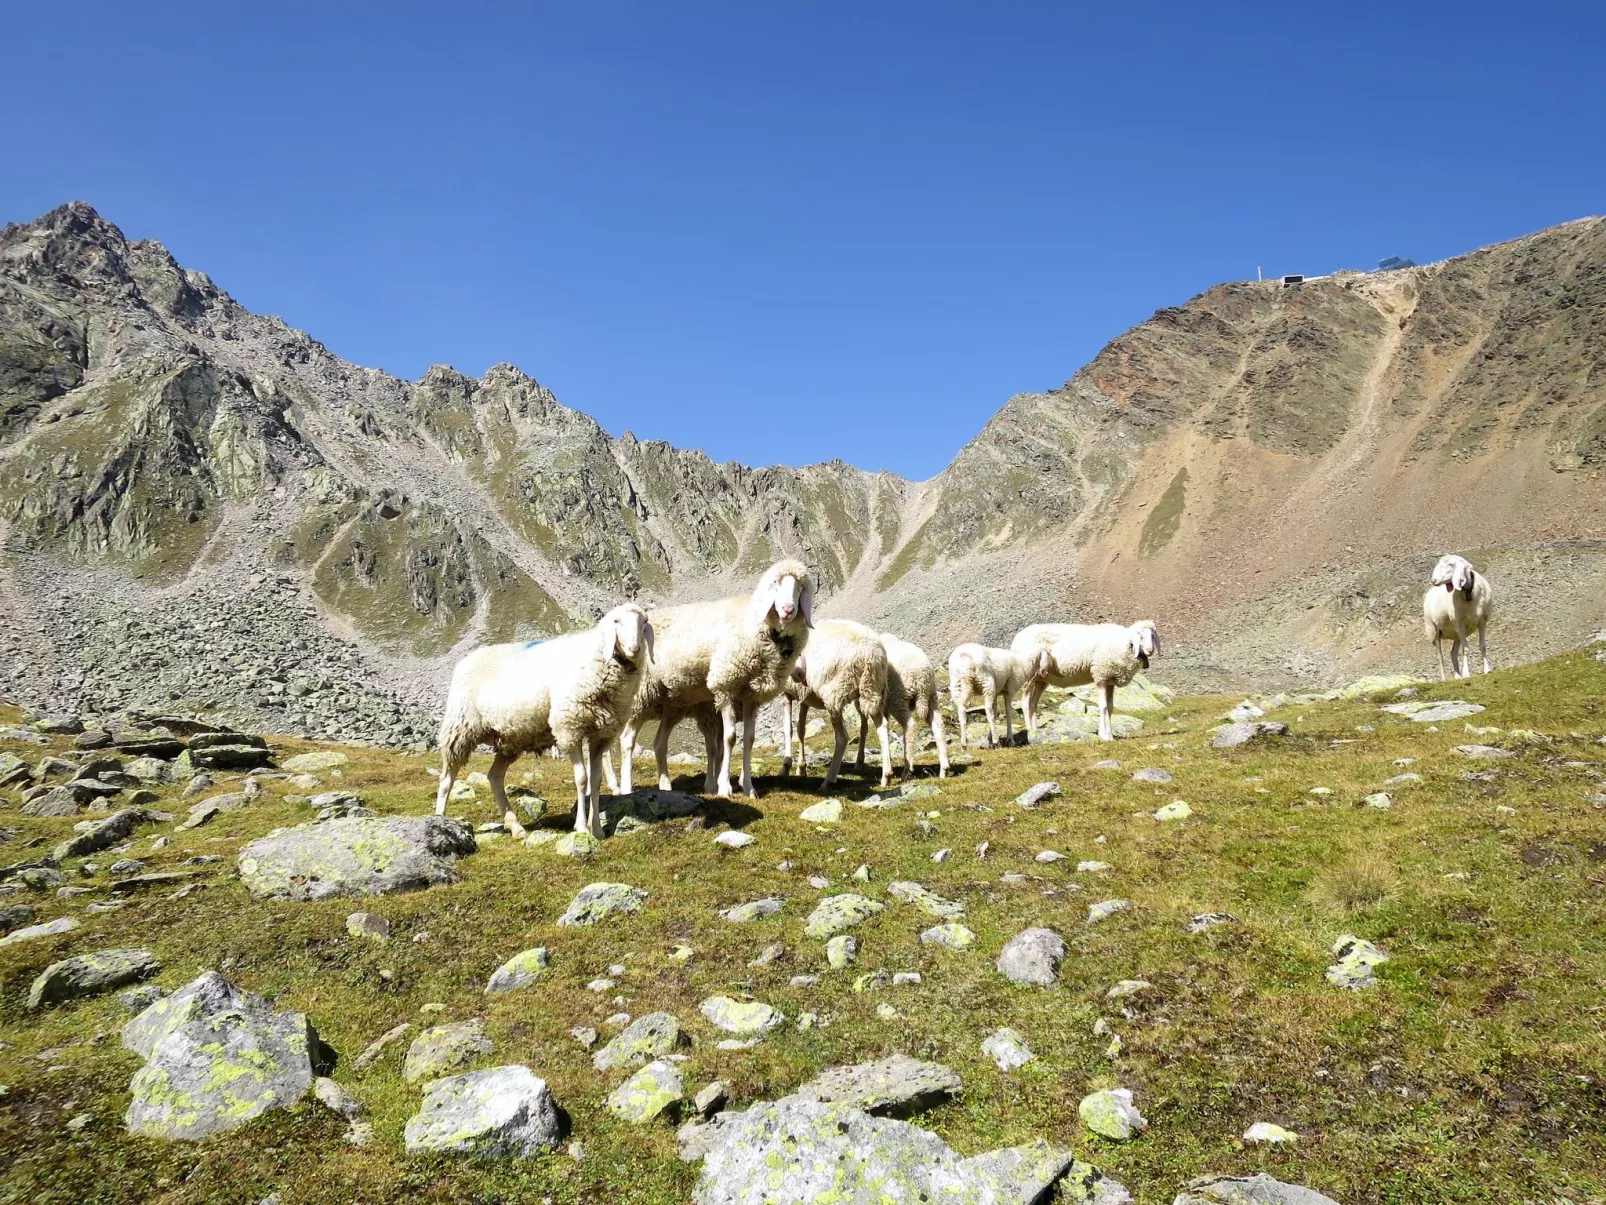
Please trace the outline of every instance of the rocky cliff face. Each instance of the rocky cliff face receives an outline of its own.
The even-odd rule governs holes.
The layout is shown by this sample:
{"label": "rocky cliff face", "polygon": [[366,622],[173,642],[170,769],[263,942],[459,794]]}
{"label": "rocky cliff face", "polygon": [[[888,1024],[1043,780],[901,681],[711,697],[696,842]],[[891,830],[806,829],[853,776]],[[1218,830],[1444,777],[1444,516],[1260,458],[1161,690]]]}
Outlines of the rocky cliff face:
{"label": "rocky cliff face", "polygon": [[1462,548],[1487,563],[1511,609],[1495,649],[1537,656],[1599,626],[1606,506],[1606,224],[1590,219],[1429,267],[1374,276],[1340,275],[1286,290],[1271,284],[1224,284],[1125,333],[1058,390],[1013,398],[935,480],[920,485],[842,464],[749,469],[660,443],[613,437],[514,367],[498,364],[477,381],[440,366],[411,383],[347,363],[279,320],[250,314],[154,242],[130,242],[86,205],[74,204],[0,233],[0,649],[9,658],[10,694],[28,703],[225,710],[238,723],[403,741],[426,737],[452,655],[481,640],[536,637],[583,623],[622,595],[655,602],[740,588],[777,555],[801,556],[817,571],[829,608],[924,638],[940,658],[957,639],[1001,640],[1031,619],[1153,614],[1171,637],[1173,676],[1202,683],[1332,678],[1387,660],[1424,661],[1411,636],[1418,579],[1439,550]]}

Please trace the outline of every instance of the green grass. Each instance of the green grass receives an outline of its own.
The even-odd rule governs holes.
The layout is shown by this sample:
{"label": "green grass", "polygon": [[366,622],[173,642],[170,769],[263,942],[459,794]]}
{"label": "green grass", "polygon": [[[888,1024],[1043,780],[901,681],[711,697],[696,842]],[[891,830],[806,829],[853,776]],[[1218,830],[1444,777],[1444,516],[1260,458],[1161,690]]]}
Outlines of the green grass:
{"label": "green grass", "polygon": [[[1286,708],[1293,735],[1264,747],[1212,751],[1207,733],[1233,699],[1183,698],[1131,740],[981,752],[931,798],[879,813],[849,806],[842,826],[825,833],[797,820],[819,782],[762,778],[757,802],[710,801],[708,830],[687,831],[682,821],[616,840],[584,865],[499,840],[462,863],[462,883],[416,895],[304,904],[252,902],[229,870],[239,843],[307,815],[278,792],[148,855],[150,829],[134,848],[156,870],[202,851],[228,855],[204,889],[183,900],[141,898],[115,914],[83,914],[85,899],[31,898],[41,916],[82,915],[82,930],[0,951],[0,1201],[253,1202],[276,1190],[287,1201],[686,1201],[698,1170],[675,1159],[672,1126],[617,1123],[600,1103],[622,1074],[598,1074],[568,1031],[617,1011],[673,1010],[694,1038],[684,1070],[689,1091],[718,1076],[731,1082],[735,1106],[783,1095],[824,1066],[902,1051],[947,1062],[964,1076],[964,1095],[920,1119],[965,1154],[1040,1137],[1071,1146],[1148,1202],[1168,1202],[1193,1175],[1261,1171],[1359,1203],[1599,1201],[1605,1193],[1606,811],[1589,802],[1606,756],[1606,666],[1576,654],[1421,693],[1488,704],[1470,723],[1503,732],[1470,736],[1461,721],[1431,731],[1358,700]],[[360,1152],[342,1142],[343,1123],[313,1102],[201,1145],[168,1145],[127,1136],[119,1125],[136,1059],[117,1040],[126,1016],[112,996],[27,1015],[22,1004],[31,978],[57,957],[114,945],[145,945],[161,955],[169,988],[209,967],[306,1014],[343,1059],[334,1074],[368,1106],[379,1137]],[[402,1020],[426,1025],[425,1002],[444,1004],[443,1020],[486,1016],[499,1062],[524,1062],[549,1081],[587,1155],[481,1165],[402,1156],[400,1132],[421,1094],[400,1080],[401,1047],[363,1074],[349,1062],[371,1039]],[[840,891],[863,862],[887,910],[861,927],[861,969],[920,970],[923,984],[856,996],[802,930],[821,873]],[[794,1015],[808,1008],[830,1019],[820,1030],[783,1030],[752,1052],[719,1052],[696,1007],[708,995],[746,991]],[[433,790],[423,757],[354,750],[341,780],[382,812],[425,812]],[[1057,928],[1072,947],[1056,991],[1014,989],[991,966],[1002,942],[1033,923]],[[916,936],[934,920],[883,895],[891,879],[911,878],[964,903],[979,944],[969,953],[926,949]],[[596,879],[630,882],[651,892],[643,914],[578,933],[552,923],[577,888]],[[1075,1107],[1088,1090],[1131,1087],[1152,1128],[1125,1146],[1085,1137]],[[1351,995],[1323,982],[1331,942],[1346,931],[1370,938],[1391,954],[1376,989]],[[488,1001],[483,982],[507,956],[538,943],[552,950],[553,970],[540,986]],[[62,838],[71,821],[26,819],[7,809],[0,824],[21,831],[0,849],[8,863]],[[981,1056],[980,1041],[1000,1024],[1018,1028],[1039,1058],[1013,1075]],[[781,916],[737,927],[716,919],[716,908],[774,892],[790,897]],[[384,946],[346,936],[344,916],[361,907],[385,914],[396,934]],[[1292,1150],[1245,1148],[1238,1135],[1263,1119],[1304,1135]],[[565,799],[566,765],[532,758],[519,766],[550,801]],[[1394,788],[1389,812],[1361,806],[1406,756],[1425,782]],[[1042,778],[1058,779],[1064,794],[1032,813],[1010,806],[1015,794]],[[1124,977],[1153,983],[1125,1018],[1103,992]],[[1511,746],[1515,758],[1474,765],[1451,749],[1469,741]],[[710,840],[723,823],[742,825],[759,844],[728,854]],[[1083,923],[1088,903],[1126,897],[1135,907],[1095,927]],[[598,998],[583,986],[615,961],[629,967],[617,990]],[[1242,923],[1187,935],[1192,914],[1228,910]],[[1162,826],[1148,814],[1176,797],[1191,803],[1193,819]],[[1112,1063],[1091,1026],[1107,1016],[1125,1045]],[[746,961],[772,940],[787,945],[786,960],[751,970]],[[1166,767],[1176,780],[1160,788],[1131,782],[1133,768]],[[823,974],[817,989],[786,986],[802,970]],[[1099,875],[1071,870],[1084,857],[1114,865]],[[1070,855],[1053,866],[1032,860],[1045,847]],[[682,941],[697,951],[685,965],[666,957]],[[915,828],[922,809],[937,810],[929,837]],[[1510,729],[1539,729],[1547,742],[1512,739]],[[485,802],[464,809],[474,821],[492,818]],[[1493,782],[1461,778],[1491,764]],[[1114,755],[1121,773],[1089,768]]]}

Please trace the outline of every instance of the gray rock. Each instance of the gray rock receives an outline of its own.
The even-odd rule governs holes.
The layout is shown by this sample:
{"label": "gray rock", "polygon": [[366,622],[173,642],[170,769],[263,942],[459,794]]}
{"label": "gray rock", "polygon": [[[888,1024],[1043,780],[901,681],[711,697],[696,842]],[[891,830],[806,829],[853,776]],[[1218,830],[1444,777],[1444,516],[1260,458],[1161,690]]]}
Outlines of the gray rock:
{"label": "gray rock", "polygon": [[0,906],[0,933],[6,933],[32,924],[36,919],[36,914],[33,908],[25,904],[18,903]]}
{"label": "gray rock", "polygon": [[1463,701],[1431,701],[1416,700],[1406,702],[1387,704],[1381,708],[1384,712],[1405,716],[1418,723],[1439,723],[1463,719],[1484,711],[1485,706]]}
{"label": "gray rock", "polygon": [[667,820],[690,816],[701,808],[704,801],[701,796],[681,792],[652,789],[640,789],[627,796],[604,797],[599,806],[600,817],[605,833],[616,833],[621,822],[627,818],[640,824],[652,825]]}
{"label": "gray rock", "polygon": [[1132,781],[1145,783],[1164,784],[1173,781],[1172,775],[1163,769],[1151,767],[1147,767],[1137,770],[1132,776]]}
{"label": "gray rock", "polygon": [[732,906],[719,911],[719,917],[733,923],[745,923],[779,913],[784,905],[784,899],[779,897],[770,897]]}
{"label": "gray rock", "polygon": [[346,753],[334,750],[310,752],[293,756],[281,762],[281,770],[291,774],[313,774],[346,765],[350,759]]}
{"label": "gray rock", "polygon": [[1187,925],[1187,931],[1191,934],[1197,934],[1219,925],[1237,923],[1237,918],[1230,913],[1222,912],[1213,912],[1194,916]]}
{"label": "gray rock", "polygon": [[548,1085],[523,1065],[508,1065],[438,1079],[426,1086],[421,1111],[408,1120],[403,1134],[407,1153],[447,1153],[482,1160],[511,1157],[526,1158],[557,1148],[561,1138],[560,1120]]}
{"label": "gray rock", "polygon": [[899,1054],[879,1061],[829,1068],[798,1089],[796,1096],[805,1100],[842,1103],[870,1113],[907,1116],[957,1095],[962,1086],[959,1074],[944,1065],[918,1060]]}
{"label": "gray rock", "polygon": [[748,963],[749,967],[758,967],[770,965],[778,961],[784,957],[786,952],[784,944],[779,943],[770,943],[761,949]]}
{"label": "gray rock", "polygon": [[51,921],[19,928],[0,938],[0,948],[32,940],[59,935],[79,928],[82,922],[72,917],[62,917]]}
{"label": "gray rock", "polygon": [[1015,799],[1016,805],[1026,809],[1035,809],[1046,799],[1059,795],[1061,791],[1058,782],[1050,781],[1036,783]]}
{"label": "gray rock", "polygon": [[33,981],[26,1004],[30,1010],[71,1000],[104,993],[150,977],[160,971],[160,963],[151,951],[129,948],[114,948],[76,956],[51,964]]}
{"label": "gray rock", "polygon": [[1099,1090],[1081,1099],[1078,1112],[1083,1124],[1090,1132],[1115,1141],[1125,1141],[1147,1129],[1149,1124],[1134,1104],[1131,1091],[1123,1088]]}
{"label": "gray rock", "polygon": [[522,989],[532,984],[547,971],[550,961],[547,949],[543,947],[535,947],[516,954],[494,971],[485,988],[485,994],[490,995]]}
{"label": "gray rock", "polygon": [[1466,744],[1453,747],[1453,752],[1468,757],[1478,759],[1506,759],[1516,756],[1513,752],[1496,747],[1479,744]]}
{"label": "gray rock", "polygon": [[931,927],[921,932],[919,938],[922,944],[943,946],[950,949],[961,950],[970,948],[976,941],[975,933],[962,924],[950,922]]}
{"label": "gray rock", "polygon": [[956,920],[964,916],[965,910],[963,904],[948,900],[917,883],[905,881],[895,881],[888,885],[886,892],[894,898],[914,906],[930,915],[942,920]]}
{"label": "gray rock", "polygon": [[639,1124],[647,1122],[675,1106],[684,1099],[684,1087],[679,1070],[673,1063],[660,1060],[649,1064],[628,1079],[606,1098],[605,1104],[610,1112],[624,1120]]}
{"label": "gray rock", "polygon": [[474,1019],[432,1027],[421,1032],[411,1045],[404,1061],[403,1078],[409,1083],[458,1071],[479,1057],[492,1053],[493,1045],[484,1028],[483,1019]]}
{"label": "gray rock", "polygon": [[1359,990],[1376,985],[1375,967],[1389,960],[1389,956],[1371,942],[1351,934],[1345,934],[1337,939],[1331,949],[1337,961],[1326,969],[1326,978],[1330,983],[1348,990]]}
{"label": "gray rock", "polygon": [[44,892],[62,886],[65,882],[65,876],[53,866],[36,866],[23,870],[16,876],[18,880],[31,890]]}
{"label": "gray rock", "polygon": [[68,786],[63,786],[48,791],[29,800],[20,810],[22,815],[43,818],[54,818],[75,816],[82,810],[83,802],[79,794]]}
{"label": "gray rock", "polygon": [[824,898],[810,914],[805,925],[805,932],[809,937],[826,938],[855,926],[885,908],[881,903],[853,893],[846,893]]}
{"label": "gray rock", "polygon": [[1288,725],[1281,722],[1241,720],[1219,726],[1213,730],[1212,746],[1216,748],[1237,747],[1264,737],[1285,736],[1289,733]]}
{"label": "gray rock", "polygon": [[993,1032],[982,1043],[982,1051],[1006,1072],[1015,1070],[1033,1060],[1035,1056],[1019,1033],[1012,1028],[1004,1027]]}
{"label": "gray rock", "polygon": [[996,963],[998,970],[1013,983],[1029,986],[1051,986],[1057,983],[1059,968],[1066,954],[1066,947],[1062,938],[1054,931],[1044,928],[1030,928],[1017,935],[1006,944]]}
{"label": "gray rock", "polygon": [[640,1016],[593,1055],[593,1066],[599,1071],[642,1065],[673,1053],[682,1042],[682,1033],[677,1019],[668,1012],[656,1012]]}
{"label": "gray rock", "polygon": [[346,1087],[327,1077],[316,1077],[313,1083],[313,1092],[316,1098],[329,1109],[347,1120],[353,1120],[360,1116],[363,1110],[359,1099]]}
{"label": "gray rock", "polygon": [[730,1086],[723,1081],[716,1080],[711,1082],[698,1092],[693,1099],[693,1107],[699,1116],[708,1117],[723,1108],[730,1096]]}
{"label": "gray rock", "polygon": [[474,837],[465,824],[444,817],[432,815],[345,819],[278,830],[243,847],[237,859],[241,878],[254,897],[311,900],[339,896],[363,896],[420,889],[458,881],[455,858],[476,852]]}
{"label": "gray rock", "polygon": [[124,1043],[149,1059],[130,1081],[132,1099],[124,1119],[131,1133],[171,1139],[196,1140],[235,1129],[271,1109],[290,1107],[310,1089],[321,1046],[316,1032],[302,1013],[276,1012],[259,998],[239,991],[211,971],[168,998],[156,1002],[124,1029]]}
{"label": "gray rock", "polygon": [[700,1012],[716,1028],[743,1038],[762,1036],[785,1024],[785,1015],[768,1004],[756,1001],[741,1002],[719,994],[704,1000],[699,1007]]}
{"label": "gray rock", "polygon": [[401,1023],[387,1031],[368,1045],[353,1061],[353,1067],[357,1070],[364,1070],[378,1060],[387,1049],[412,1030],[411,1023]]}
{"label": "gray rock", "polygon": [[1280,1182],[1263,1173],[1247,1177],[1205,1177],[1192,1180],[1187,1189],[1175,1198],[1173,1205],[1339,1205],[1336,1201],[1312,1189]]}
{"label": "gray rock", "polygon": [[169,993],[158,984],[143,984],[117,993],[117,1002],[129,1013],[140,1013]]}
{"label": "gray rock", "polygon": [[600,882],[587,885],[574,898],[556,922],[560,926],[589,926],[613,916],[640,912],[648,896],[644,890],[624,884]]}
{"label": "gray rock", "polygon": [[52,854],[58,861],[73,857],[81,857],[110,847],[128,839],[139,825],[173,820],[172,815],[140,807],[132,807],[120,810],[100,820],[89,822],[87,828],[56,847]]}
{"label": "gray rock", "polygon": [[152,757],[136,757],[127,762],[124,768],[125,772],[147,783],[165,784],[171,780],[171,764],[164,760]]}
{"label": "gray rock", "polygon": [[1089,906],[1086,923],[1090,925],[1099,923],[1118,913],[1131,908],[1131,901],[1126,899],[1109,899]]}
{"label": "gray rock", "polygon": [[346,919],[346,930],[351,936],[364,937],[382,942],[387,941],[391,933],[391,923],[383,916],[373,912],[361,911],[350,914]]}
{"label": "gray rock", "polygon": [[839,1205],[882,1205],[889,1201],[940,1201],[950,1205],[1034,1205],[1074,1163],[1073,1153],[1038,1143],[963,1159],[936,1135],[903,1121],[873,1116],[848,1105],[789,1097],[759,1104],[741,1113],[722,1113],[702,1127],[713,1132],[700,1138],[706,1151],[702,1173],[692,1196],[696,1205],[810,1205],[827,1199]]}

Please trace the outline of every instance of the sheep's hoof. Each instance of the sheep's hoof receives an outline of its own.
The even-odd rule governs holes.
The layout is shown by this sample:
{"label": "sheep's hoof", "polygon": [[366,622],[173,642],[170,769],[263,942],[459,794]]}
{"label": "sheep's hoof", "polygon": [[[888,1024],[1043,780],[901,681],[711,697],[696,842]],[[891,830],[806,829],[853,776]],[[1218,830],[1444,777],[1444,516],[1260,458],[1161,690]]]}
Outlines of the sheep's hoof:
{"label": "sheep's hoof", "polygon": [[528,835],[527,831],[517,823],[508,826],[509,835],[516,841],[523,841]]}

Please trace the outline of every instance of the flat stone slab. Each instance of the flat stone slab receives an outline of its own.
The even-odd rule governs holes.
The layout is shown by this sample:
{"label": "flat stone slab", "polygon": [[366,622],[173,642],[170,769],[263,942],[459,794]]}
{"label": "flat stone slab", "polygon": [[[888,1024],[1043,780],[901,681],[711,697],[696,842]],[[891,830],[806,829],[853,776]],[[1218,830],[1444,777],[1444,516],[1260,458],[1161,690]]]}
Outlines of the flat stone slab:
{"label": "flat stone slab", "polygon": [[610,1112],[624,1120],[639,1124],[650,1121],[684,1100],[684,1085],[678,1068],[671,1062],[660,1060],[649,1064],[628,1079],[606,1098],[605,1104]]}
{"label": "flat stone slab", "polygon": [[684,1039],[675,1015],[665,1012],[655,1012],[637,1018],[593,1055],[593,1066],[598,1070],[608,1070],[641,1065],[664,1057],[674,1052]]}
{"label": "flat stone slab", "polygon": [[1187,1189],[1175,1198],[1173,1205],[1340,1205],[1336,1201],[1312,1189],[1279,1181],[1263,1173],[1246,1177],[1203,1177],[1191,1181]]}
{"label": "flat stone slab", "polygon": [[1158,784],[1163,784],[1173,782],[1173,776],[1162,768],[1146,767],[1138,769],[1132,776],[1132,780],[1136,782]]}
{"label": "flat stone slab", "polygon": [[915,1059],[905,1055],[895,1055],[879,1061],[829,1068],[798,1089],[796,1095],[801,1099],[846,1104],[869,1113],[909,1115],[957,1095],[962,1086],[960,1075],[944,1065]]}
{"label": "flat stone slab", "polygon": [[930,915],[943,920],[956,920],[964,916],[964,906],[958,902],[949,900],[915,882],[905,881],[894,881],[887,886],[887,893],[894,898],[914,906]]}
{"label": "flat stone slab", "polygon": [[599,803],[599,812],[604,831],[610,835],[618,830],[621,822],[627,819],[636,825],[648,825],[695,814],[705,802],[701,796],[683,792],[644,788],[625,796],[602,796]]}
{"label": "flat stone slab", "polygon": [[1225,748],[1237,747],[1264,738],[1286,736],[1289,731],[1287,724],[1274,721],[1254,721],[1243,719],[1219,726],[1213,730],[1212,747]]}
{"label": "flat stone slab", "polygon": [[587,885],[577,894],[557,920],[559,927],[583,927],[592,925],[614,916],[632,914],[640,911],[648,898],[646,891],[626,884],[600,882]]}
{"label": "flat stone slab", "polygon": [[1018,806],[1028,810],[1038,808],[1044,800],[1057,796],[1062,792],[1059,783],[1054,781],[1044,781],[1033,785],[1016,798],[1014,802]]}
{"label": "flat stone slab", "polygon": [[121,809],[100,820],[90,822],[89,827],[55,847],[52,856],[58,861],[94,853],[120,843],[128,838],[138,825],[170,820],[174,818],[168,813],[154,811],[143,807]]}
{"label": "flat stone slab", "polygon": [[1467,718],[1487,709],[1482,705],[1459,700],[1443,701],[1412,700],[1383,705],[1381,710],[1389,713],[1406,717],[1418,723],[1432,723],[1447,722]]}
{"label": "flat stone slab", "polygon": [[472,830],[457,820],[432,815],[335,819],[278,830],[245,846],[238,855],[238,867],[243,882],[254,897],[311,900],[342,896],[365,896],[420,889],[457,882],[456,859],[476,852]]}
{"label": "flat stone slab", "polygon": [[808,823],[829,825],[840,823],[843,813],[843,802],[838,799],[828,799],[812,805],[802,810],[799,815],[799,819]]}
{"label": "flat stone slab", "polygon": [[81,921],[72,917],[62,917],[50,921],[18,928],[0,939],[0,948],[42,938],[60,935],[80,927]]}
{"label": "flat stone slab", "polygon": [[741,1002],[725,996],[712,996],[701,1003],[699,1010],[710,1023],[722,1031],[741,1037],[756,1037],[769,1033],[786,1022],[785,1014],[769,1005],[758,1001]]}
{"label": "flat stone slab", "polygon": [[1495,760],[1500,759],[1506,759],[1516,756],[1513,752],[1496,747],[1480,744],[1466,744],[1453,747],[1452,751],[1462,756],[1477,759]]}
{"label": "flat stone slab", "polygon": [[957,950],[963,950],[972,947],[977,939],[975,933],[962,924],[950,922],[927,928],[920,935],[921,944],[936,945]]}
{"label": "flat stone slab", "polygon": [[1051,930],[1039,927],[1027,929],[1010,940],[1005,946],[996,963],[998,970],[1013,983],[1026,986],[1051,986],[1057,983],[1059,970],[1066,953],[1066,946],[1061,936]]}
{"label": "flat stone slab", "polygon": [[484,1028],[483,1020],[476,1018],[429,1028],[420,1033],[409,1049],[404,1062],[403,1077],[408,1083],[459,1071],[477,1058],[492,1053],[493,1045]]}
{"label": "flat stone slab", "polygon": [[346,765],[349,761],[348,754],[335,750],[309,752],[293,756],[281,762],[280,768],[290,774],[314,774]]}
{"label": "flat stone slab", "polygon": [[421,1110],[407,1121],[404,1133],[406,1153],[447,1153],[480,1160],[531,1157],[556,1148],[561,1140],[561,1123],[548,1085],[523,1065],[507,1065],[437,1079],[425,1086]]}
{"label": "flat stone slab", "polygon": [[32,982],[26,1006],[31,1010],[72,1000],[105,993],[149,978],[160,970],[160,963],[154,954],[144,949],[114,948],[76,956],[51,964]]}
{"label": "flat stone slab", "polygon": [[871,916],[884,910],[884,904],[854,893],[845,893],[822,899],[808,917],[805,927],[806,935],[817,938],[827,938],[859,924]]}

